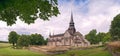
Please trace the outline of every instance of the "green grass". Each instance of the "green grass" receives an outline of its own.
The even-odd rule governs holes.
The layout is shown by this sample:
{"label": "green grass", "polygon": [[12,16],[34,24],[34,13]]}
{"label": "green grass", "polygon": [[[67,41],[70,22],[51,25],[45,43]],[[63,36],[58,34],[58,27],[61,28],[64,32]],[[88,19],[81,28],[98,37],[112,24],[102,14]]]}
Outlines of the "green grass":
{"label": "green grass", "polygon": [[42,53],[38,53],[27,50],[23,49],[15,49],[11,48],[9,44],[1,43],[0,44],[0,56],[46,56],[46,55]]}
{"label": "green grass", "polygon": [[[22,49],[15,49],[11,48],[10,44],[6,43],[0,43],[0,56],[49,56],[51,55],[46,55],[42,53],[33,52],[28,50]],[[72,50],[68,51],[64,54],[54,55],[55,56],[70,56],[71,54],[75,54],[75,56],[111,56],[109,52],[106,50],[104,50],[104,47],[98,47],[100,48],[96,48],[84,50]]]}
{"label": "green grass", "polygon": [[0,43],[0,50],[2,48],[9,47],[11,45],[8,43]]}
{"label": "green grass", "polygon": [[75,54],[75,56],[111,56],[111,55],[108,51],[104,50],[103,51],[103,47],[98,47],[100,48],[96,48],[84,50],[73,50],[69,51],[64,54],[56,55],[57,56],[70,56],[71,54]]}

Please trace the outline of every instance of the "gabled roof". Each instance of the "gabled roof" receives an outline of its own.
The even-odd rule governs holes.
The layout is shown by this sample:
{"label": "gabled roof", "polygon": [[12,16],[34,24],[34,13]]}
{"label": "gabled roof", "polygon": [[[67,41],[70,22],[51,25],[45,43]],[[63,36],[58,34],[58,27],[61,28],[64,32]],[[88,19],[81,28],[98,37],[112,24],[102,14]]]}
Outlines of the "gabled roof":
{"label": "gabled roof", "polygon": [[49,37],[59,37],[64,36],[64,33],[60,34],[52,35]]}

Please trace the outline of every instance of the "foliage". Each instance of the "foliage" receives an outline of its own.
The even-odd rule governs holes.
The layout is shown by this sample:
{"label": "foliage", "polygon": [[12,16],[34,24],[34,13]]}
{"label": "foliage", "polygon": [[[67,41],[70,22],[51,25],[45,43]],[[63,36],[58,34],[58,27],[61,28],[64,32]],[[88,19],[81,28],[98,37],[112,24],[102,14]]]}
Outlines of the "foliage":
{"label": "foliage", "polygon": [[96,37],[97,37],[97,41],[98,43],[103,41],[104,36],[105,38],[106,33],[100,32],[99,32]]}
{"label": "foliage", "polygon": [[[47,43],[47,39],[45,40],[43,36],[40,34],[35,33],[37,34],[26,35],[25,34],[23,35],[18,35],[15,31],[11,31],[9,35],[9,43],[12,43],[13,45],[13,47],[16,43],[18,48],[21,47],[19,48],[26,46],[24,47],[28,47],[30,45],[46,45]],[[19,37],[19,38],[18,39],[18,37]]]}
{"label": "foliage", "polygon": [[41,45],[45,44],[44,40],[45,41],[42,35],[35,33],[37,34],[31,34],[30,38],[31,37],[30,39],[31,43],[29,44],[34,45]]}
{"label": "foliage", "polygon": [[111,40],[111,36],[109,32],[108,33],[100,32],[97,34],[97,31],[94,29],[92,30],[87,34],[85,36],[88,41],[90,41],[91,44],[96,44],[100,42],[105,43],[105,42],[109,42]]}
{"label": "foliage", "polygon": [[[21,16],[19,17],[20,19],[21,20],[28,24],[33,23],[34,23],[34,21],[38,18],[45,20],[50,20],[47,18],[54,16],[58,16],[56,15],[60,14],[58,9],[58,5],[57,0],[0,0],[0,20],[1,20],[7,23],[7,25],[10,25],[15,24],[17,19],[16,18],[17,16]],[[38,16],[37,14],[38,12]]]}
{"label": "foliage", "polygon": [[115,17],[114,18],[112,22],[111,21],[110,33],[113,41],[116,40],[120,40],[120,14],[119,14]]}
{"label": "foliage", "polygon": [[24,47],[24,46],[27,47],[30,45],[30,37],[27,35],[21,35],[17,41],[17,46]]}
{"label": "foliage", "polygon": [[95,44],[99,41],[97,41],[96,33],[97,33],[96,29],[91,30],[86,36],[85,34],[85,36],[88,41],[90,41],[91,44]]}
{"label": "foliage", "polygon": [[108,33],[107,32],[102,40],[103,43],[108,42],[111,40],[111,36],[109,32]]}
{"label": "foliage", "polygon": [[17,42],[19,36],[15,31],[11,31],[8,36],[9,38],[8,37],[9,43],[12,43],[14,47]]}

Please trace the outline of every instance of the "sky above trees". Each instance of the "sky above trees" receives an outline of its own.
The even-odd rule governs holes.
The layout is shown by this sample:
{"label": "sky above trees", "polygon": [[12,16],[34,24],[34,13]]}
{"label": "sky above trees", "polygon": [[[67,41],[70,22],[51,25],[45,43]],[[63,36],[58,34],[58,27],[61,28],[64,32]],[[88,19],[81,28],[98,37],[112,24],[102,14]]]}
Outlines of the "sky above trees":
{"label": "sky above trees", "polygon": [[45,37],[47,38],[50,32],[52,33],[50,34],[56,34],[63,33],[68,29],[70,18],[71,12],[72,10],[73,14],[76,30],[80,32],[84,35],[88,33],[90,30],[95,29],[99,32],[108,32],[110,27],[111,22],[116,15],[120,13],[120,0],[71,0],[73,1],[69,0],[58,0],[58,4],[59,4],[58,6],[61,14],[56,17],[51,17],[49,21],[44,21],[40,19],[37,19],[34,24],[32,24],[28,25],[24,23],[18,19],[16,23],[17,24],[15,24],[11,26],[6,26],[8,25],[4,22],[0,21],[0,40],[7,41],[8,36],[9,32],[14,30],[15,31],[20,34],[26,34],[37,33],[41,34]]}

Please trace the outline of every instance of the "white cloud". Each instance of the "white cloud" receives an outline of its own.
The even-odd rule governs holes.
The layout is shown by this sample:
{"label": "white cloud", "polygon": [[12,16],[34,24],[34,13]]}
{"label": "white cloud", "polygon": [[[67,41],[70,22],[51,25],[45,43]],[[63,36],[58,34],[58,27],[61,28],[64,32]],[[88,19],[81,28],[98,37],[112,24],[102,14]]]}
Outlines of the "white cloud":
{"label": "white cloud", "polygon": [[[59,17],[54,17],[50,18],[50,21],[45,21],[38,19],[36,20],[34,24],[32,24],[28,25],[19,20],[12,26],[7,27],[5,22],[1,22],[0,20],[0,33],[1,31],[0,36],[0,40],[7,40],[7,36],[9,33],[9,32],[13,30],[20,34],[24,34],[39,33],[46,37],[48,37],[49,33],[54,34],[52,33],[56,34],[63,33],[68,29],[70,19],[71,11],[72,10],[74,18],[74,19],[76,30],[80,32],[85,35],[86,34],[91,30],[93,29],[97,29],[98,32],[108,32],[109,30],[110,24],[113,19],[113,17],[117,15],[119,12],[120,14],[120,9],[119,5],[120,6],[119,2],[120,2],[119,0],[118,1],[110,0],[87,0],[83,2],[79,1],[72,0],[73,1],[58,1],[60,2],[59,7],[60,12],[61,14],[57,16]],[[75,4],[76,2],[77,1],[78,4]]]}

